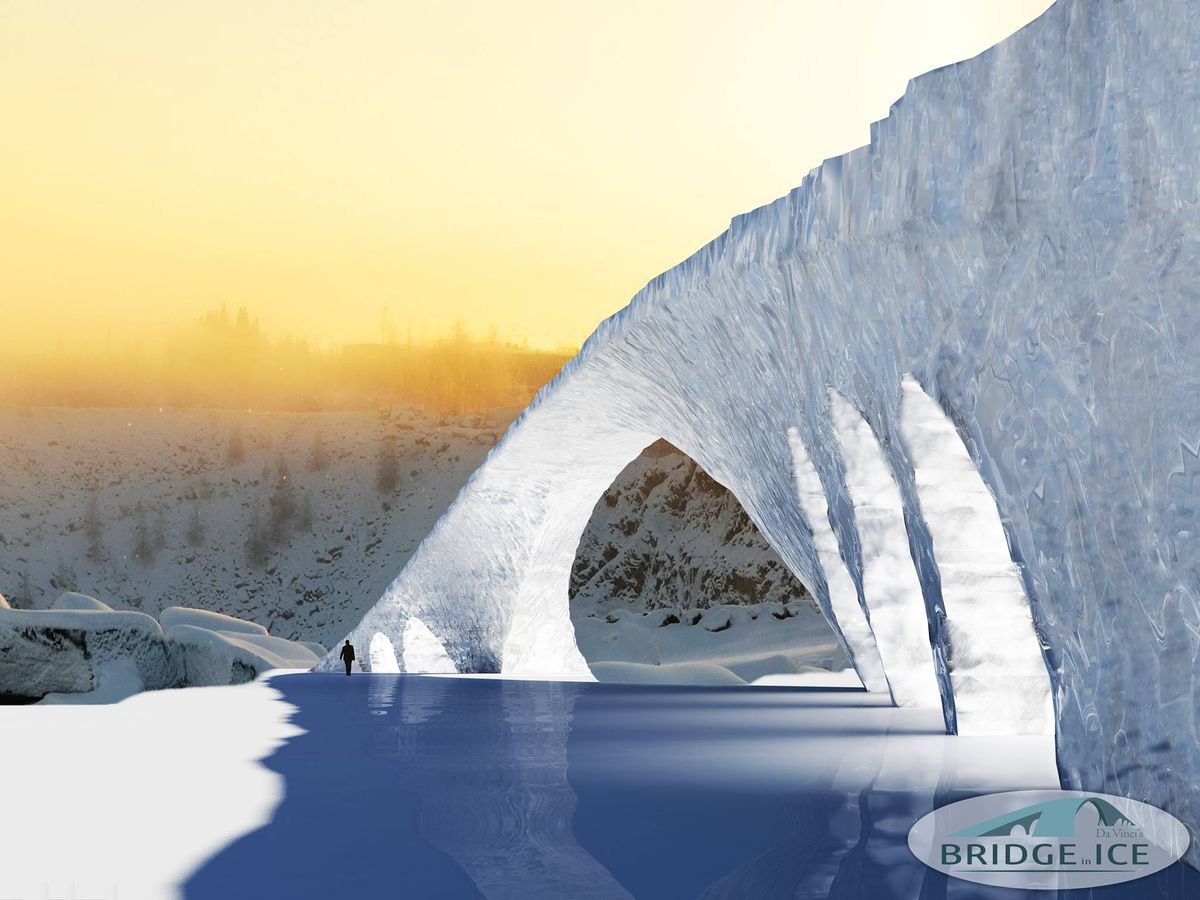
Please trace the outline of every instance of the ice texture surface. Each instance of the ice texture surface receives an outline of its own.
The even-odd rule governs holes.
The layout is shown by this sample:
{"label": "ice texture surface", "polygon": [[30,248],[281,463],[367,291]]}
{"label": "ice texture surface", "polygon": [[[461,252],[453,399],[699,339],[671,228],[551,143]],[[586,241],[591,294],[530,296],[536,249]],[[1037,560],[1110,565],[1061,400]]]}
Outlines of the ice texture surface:
{"label": "ice texture surface", "polygon": [[403,639],[403,655],[406,672],[445,674],[458,672],[457,667],[437,638],[420,619],[414,617],[409,620],[405,629]]}
{"label": "ice texture surface", "polygon": [[1196,205],[1200,187],[1200,7],[1182,0],[1061,0],[1036,21],[981,55],[915,79],[863,147],[824,163],[786,197],[734,220],[728,232],[652,282],[601,328],[513,426],[355,634],[399,633],[407,616],[419,615],[462,669],[581,671],[565,603],[571,558],[591,506],[624,464],[656,437],[667,438],[735,494],[765,537],[831,616],[826,579],[796,488],[787,430],[802,440],[825,488],[830,520],[850,575],[861,585],[864,559],[828,403],[832,388],[868,421],[896,483],[944,700],[952,695],[949,666],[957,656],[934,545],[899,422],[902,379],[908,372],[952,422],[991,495],[1051,673],[1060,771],[1067,785],[1129,796],[1161,806],[1195,829],[1200,820],[1197,664],[1200,641],[1200,231]]}

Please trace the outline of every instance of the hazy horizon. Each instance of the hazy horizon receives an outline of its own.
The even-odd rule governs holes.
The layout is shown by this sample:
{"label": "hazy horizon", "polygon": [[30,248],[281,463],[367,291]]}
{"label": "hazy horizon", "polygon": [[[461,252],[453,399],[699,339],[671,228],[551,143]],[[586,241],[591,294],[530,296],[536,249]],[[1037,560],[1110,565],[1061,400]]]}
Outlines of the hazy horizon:
{"label": "hazy horizon", "polygon": [[411,406],[446,414],[476,413],[525,406],[574,353],[574,348],[547,351],[505,341],[496,333],[474,336],[460,320],[446,332],[423,336],[386,329],[375,341],[315,344],[290,337],[272,338],[248,309],[222,307],[205,314],[162,341],[116,347],[98,340],[82,349],[58,348],[44,353],[8,354],[0,384],[0,407],[170,408],[179,409],[214,408],[266,411],[323,412]]}

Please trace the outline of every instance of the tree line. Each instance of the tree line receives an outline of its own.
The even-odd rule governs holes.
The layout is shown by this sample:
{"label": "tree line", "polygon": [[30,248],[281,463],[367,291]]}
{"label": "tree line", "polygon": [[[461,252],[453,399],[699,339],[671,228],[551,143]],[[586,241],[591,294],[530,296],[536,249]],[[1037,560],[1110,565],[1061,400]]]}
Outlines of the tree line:
{"label": "tree line", "polygon": [[347,344],[321,351],[306,342],[289,338],[271,340],[244,308],[230,314],[226,308],[206,315],[160,346],[104,350],[50,352],[30,359],[10,361],[0,382],[0,403],[34,406],[216,408],[288,411],[342,411],[407,404],[450,415],[528,404],[537,390],[556,374],[574,351],[542,351],[490,338],[474,339],[460,323],[447,333],[422,343],[392,339],[375,343]]}

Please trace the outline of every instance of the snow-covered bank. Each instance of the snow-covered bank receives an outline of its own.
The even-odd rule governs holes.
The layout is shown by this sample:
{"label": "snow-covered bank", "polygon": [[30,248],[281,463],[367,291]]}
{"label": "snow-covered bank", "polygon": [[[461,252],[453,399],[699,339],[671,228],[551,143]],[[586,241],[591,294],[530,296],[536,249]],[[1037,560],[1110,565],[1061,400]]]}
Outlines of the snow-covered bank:
{"label": "snow-covered bank", "polygon": [[114,611],[100,600],[76,593],[65,593],[50,610],[36,611],[0,607],[0,695],[15,700],[44,699],[51,703],[113,703],[140,691],[195,686],[225,685],[245,683],[273,669],[311,669],[326,650],[322,645],[295,642],[272,636],[259,624],[201,610],[173,608],[164,611],[162,623],[140,612]]}
{"label": "snow-covered bank", "polygon": [[593,674],[600,680],[694,683],[749,683],[770,674],[794,674],[813,669],[838,672],[848,665],[845,655],[817,609],[807,598],[787,604],[766,603],[749,606],[715,606],[704,610],[658,609],[646,613],[604,604],[583,615],[583,604],[572,610],[576,641]]}
{"label": "snow-covered bank", "polygon": [[179,896],[178,888],[189,872],[234,838],[266,823],[283,795],[283,779],[258,763],[284,741],[301,731],[287,722],[293,710],[265,680],[246,685],[148,692],[108,706],[30,706],[0,708],[0,746],[6,747],[2,805],[10,817],[0,847],[0,897],[74,897],[101,900],[162,900]]}

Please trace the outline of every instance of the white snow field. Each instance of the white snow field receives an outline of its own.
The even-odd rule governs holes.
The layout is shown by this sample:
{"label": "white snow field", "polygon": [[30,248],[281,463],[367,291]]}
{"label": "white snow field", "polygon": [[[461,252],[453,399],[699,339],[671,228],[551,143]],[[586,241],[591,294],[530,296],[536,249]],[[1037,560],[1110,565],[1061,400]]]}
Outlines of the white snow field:
{"label": "white snow field", "polygon": [[[799,440],[818,469],[832,528],[895,694],[903,702],[939,700],[947,727],[965,734],[1044,731],[1051,700],[1061,769],[1069,786],[1124,794],[1162,807],[1198,831],[1200,764],[1195,688],[1200,554],[1194,510],[1200,509],[1200,309],[1194,290],[1200,279],[1200,136],[1193,113],[1200,101],[1200,8],[1186,0],[1061,0],[1037,20],[981,55],[916,78],[864,146],[824,163],[785,198],[735,219],[727,233],[655,280],[603,325],[509,430],[376,605],[351,633],[365,645],[377,632],[396,644],[411,615],[426,623],[462,671],[585,672],[566,604],[574,550],[594,503],[626,463],[657,438],[669,440],[728,488],[841,633],[813,528],[798,494],[791,447]],[[944,463],[914,454],[929,446],[962,462],[957,443],[925,442],[903,424],[902,396],[918,388],[951,425],[971,462],[961,482],[965,533],[988,536],[990,551],[971,571],[960,569],[951,535],[959,499],[924,480]],[[847,459],[831,390],[865,421],[888,478],[854,478],[862,459]],[[1029,679],[1030,703],[1014,704],[1017,679]]]}
{"label": "white snow field", "polygon": [[0,842],[0,897],[27,900],[74,898],[93,900],[166,900],[177,897],[188,874],[232,839],[266,823],[283,796],[282,778],[258,762],[301,730],[287,722],[292,708],[264,681],[234,687],[212,687],[146,692],[107,706],[6,706],[0,714],[0,746],[7,748],[2,792],[6,823],[4,840]]}

